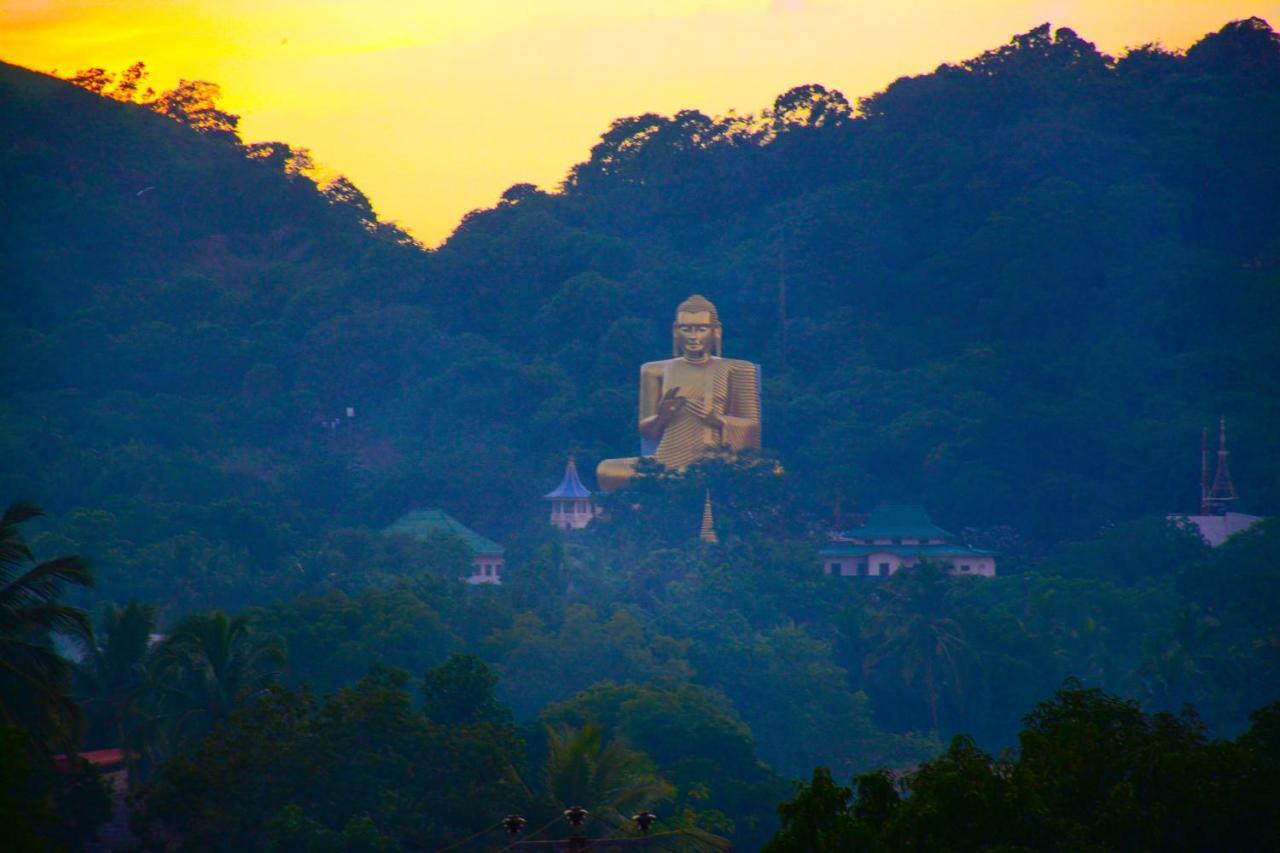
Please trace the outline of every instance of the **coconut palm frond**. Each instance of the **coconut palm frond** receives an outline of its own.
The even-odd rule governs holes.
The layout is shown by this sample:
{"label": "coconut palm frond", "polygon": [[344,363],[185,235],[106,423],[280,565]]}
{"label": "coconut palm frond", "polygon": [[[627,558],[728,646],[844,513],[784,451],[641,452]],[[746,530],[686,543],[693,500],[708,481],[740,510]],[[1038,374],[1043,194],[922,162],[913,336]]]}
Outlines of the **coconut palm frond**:
{"label": "coconut palm frond", "polygon": [[193,616],[177,626],[151,657],[150,678],[157,687],[157,709],[171,743],[179,745],[202,736],[233,711],[238,704],[262,692],[274,682],[285,661],[285,647],[278,638],[258,634],[245,616],[230,617],[220,611]]}
{"label": "coconut palm frond", "polygon": [[33,502],[19,500],[11,503],[0,517],[0,531],[5,531],[29,520],[44,515],[43,509]]}
{"label": "coconut palm frond", "polygon": [[0,718],[33,732],[46,748],[56,741],[65,741],[79,726],[79,713],[69,694],[72,664],[55,651],[50,638],[54,633],[71,635],[91,646],[92,631],[88,618],[81,610],[62,604],[59,600],[66,586],[93,586],[93,575],[86,560],[78,556],[64,556],[33,565],[34,558],[17,525],[43,514],[38,506],[25,502],[11,503],[0,518]]}
{"label": "coconut palm frond", "polygon": [[646,846],[651,849],[678,851],[691,851],[695,853],[715,853],[732,850],[732,842],[728,839],[700,829],[690,827],[655,833],[648,836]]}
{"label": "coconut palm frond", "polygon": [[6,577],[12,569],[33,560],[33,555],[17,527],[21,523],[44,514],[42,510],[33,503],[19,501],[10,505],[0,517],[0,579]]}
{"label": "coconut palm frond", "polygon": [[68,635],[85,642],[91,640],[93,633],[87,614],[78,608],[54,603],[47,603],[20,608],[0,608],[0,628],[6,635],[13,636],[37,635],[42,637],[51,632]]}
{"label": "coconut palm frond", "polygon": [[675,787],[658,777],[649,758],[620,739],[605,740],[597,726],[588,724],[580,729],[548,729],[548,754],[546,776],[547,791],[555,801],[563,805],[581,805],[591,811],[594,818],[617,829],[624,829],[630,825],[628,816],[633,812],[650,808],[675,796]]}
{"label": "coconut palm frond", "polygon": [[38,564],[0,586],[0,608],[24,606],[33,602],[57,597],[63,584],[87,587],[93,586],[94,578],[87,561],[82,556],[68,555]]}
{"label": "coconut palm frond", "polygon": [[18,650],[8,646],[0,655],[0,722],[28,730],[37,735],[45,748],[66,744],[79,728],[80,718],[78,709],[66,690],[66,661],[54,655],[45,658],[33,649],[26,649],[27,654],[10,654]]}

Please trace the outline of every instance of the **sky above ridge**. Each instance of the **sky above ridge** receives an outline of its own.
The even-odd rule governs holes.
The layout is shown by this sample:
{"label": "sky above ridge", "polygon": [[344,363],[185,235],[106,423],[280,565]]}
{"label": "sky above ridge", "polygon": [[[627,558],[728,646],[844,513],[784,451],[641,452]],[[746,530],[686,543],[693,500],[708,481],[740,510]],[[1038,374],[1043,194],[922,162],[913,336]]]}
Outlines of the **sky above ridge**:
{"label": "sky above ridge", "polygon": [[693,108],[711,114],[758,112],[795,84],[820,83],[854,98],[881,90],[894,79],[974,56],[1042,23],[1070,27],[1111,54],[1148,41],[1182,49],[1231,20],[1257,15],[1280,27],[1280,2],[1221,0],[646,0],[626,4],[601,0],[93,0],[0,0],[0,59],[63,76],[94,65],[117,71],[141,59],[149,65],[155,89],[168,88],[180,78],[208,80],[222,85],[224,108],[241,115],[245,141],[279,140],[309,148],[321,167],[345,174],[368,194],[381,218],[395,220],[429,246],[443,241],[469,209],[492,206],[507,186],[528,181],[552,190],[616,117]]}

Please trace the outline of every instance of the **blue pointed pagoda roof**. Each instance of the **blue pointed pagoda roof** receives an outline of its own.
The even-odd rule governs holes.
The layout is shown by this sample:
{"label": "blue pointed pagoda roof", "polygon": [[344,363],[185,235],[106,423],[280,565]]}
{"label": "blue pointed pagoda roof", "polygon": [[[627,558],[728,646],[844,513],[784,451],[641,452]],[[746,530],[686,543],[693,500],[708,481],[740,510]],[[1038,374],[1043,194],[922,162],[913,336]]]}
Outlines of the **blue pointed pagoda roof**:
{"label": "blue pointed pagoda roof", "polygon": [[586,498],[591,496],[592,492],[583,485],[578,475],[574,458],[569,458],[562,481],[556,489],[543,496],[547,499],[566,498]]}

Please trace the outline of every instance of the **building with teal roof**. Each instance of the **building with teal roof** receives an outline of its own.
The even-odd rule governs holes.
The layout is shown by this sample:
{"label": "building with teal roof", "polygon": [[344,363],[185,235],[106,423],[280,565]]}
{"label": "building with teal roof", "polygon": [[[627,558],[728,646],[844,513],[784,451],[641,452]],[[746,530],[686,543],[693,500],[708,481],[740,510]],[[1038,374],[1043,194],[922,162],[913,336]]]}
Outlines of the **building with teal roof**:
{"label": "building with teal roof", "polygon": [[934,524],[924,507],[916,504],[881,504],[875,508],[861,526],[837,535],[829,545],[819,551],[824,574],[851,577],[886,577],[924,561],[943,563],[956,575],[991,577],[995,575],[995,552],[972,548],[957,542],[955,535]]}
{"label": "building with teal roof", "polygon": [[426,541],[441,534],[454,535],[466,542],[471,551],[473,568],[471,576],[462,579],[471,584],[500,584],[505,562],[503,546],[477,533],[439,509],[418,509],[407,513],[381,531],[387,535],[401,534],[408,535],[421,541]]}

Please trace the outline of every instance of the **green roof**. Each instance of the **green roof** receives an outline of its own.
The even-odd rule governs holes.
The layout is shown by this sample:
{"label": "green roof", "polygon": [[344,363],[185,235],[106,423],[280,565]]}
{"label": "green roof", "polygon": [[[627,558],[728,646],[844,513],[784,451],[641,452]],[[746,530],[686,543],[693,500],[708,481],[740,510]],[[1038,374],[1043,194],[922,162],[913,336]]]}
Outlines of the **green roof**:
{"label": "green roof", "polygon": [[932,539],[952,539],[953,535],[933,523],[923,506],[916,504],[881,504],[874,509],[864,525],[843,534],[847,538],[871,539],[882,538],[900,539],[905,538]]}
{"label": "green roof", "polygon": [[503,546],[473,531],[444,512],[437,509],[412,510],[382,530],[383,534],[406,534],[420,540],[429,539],[433,534],[448,533],[462,537],[475,554],[500,554],[504,552]]}
{"label": "green roof", "polygon": [[962,545],[862,545],[837,543],[820,550],[819,555],[823,557],[834,556],[867,556],[879,553],[890,553],[902,556],[916,557],[925,559],[947,557],[995,557],[997,552],[972,548]]}

